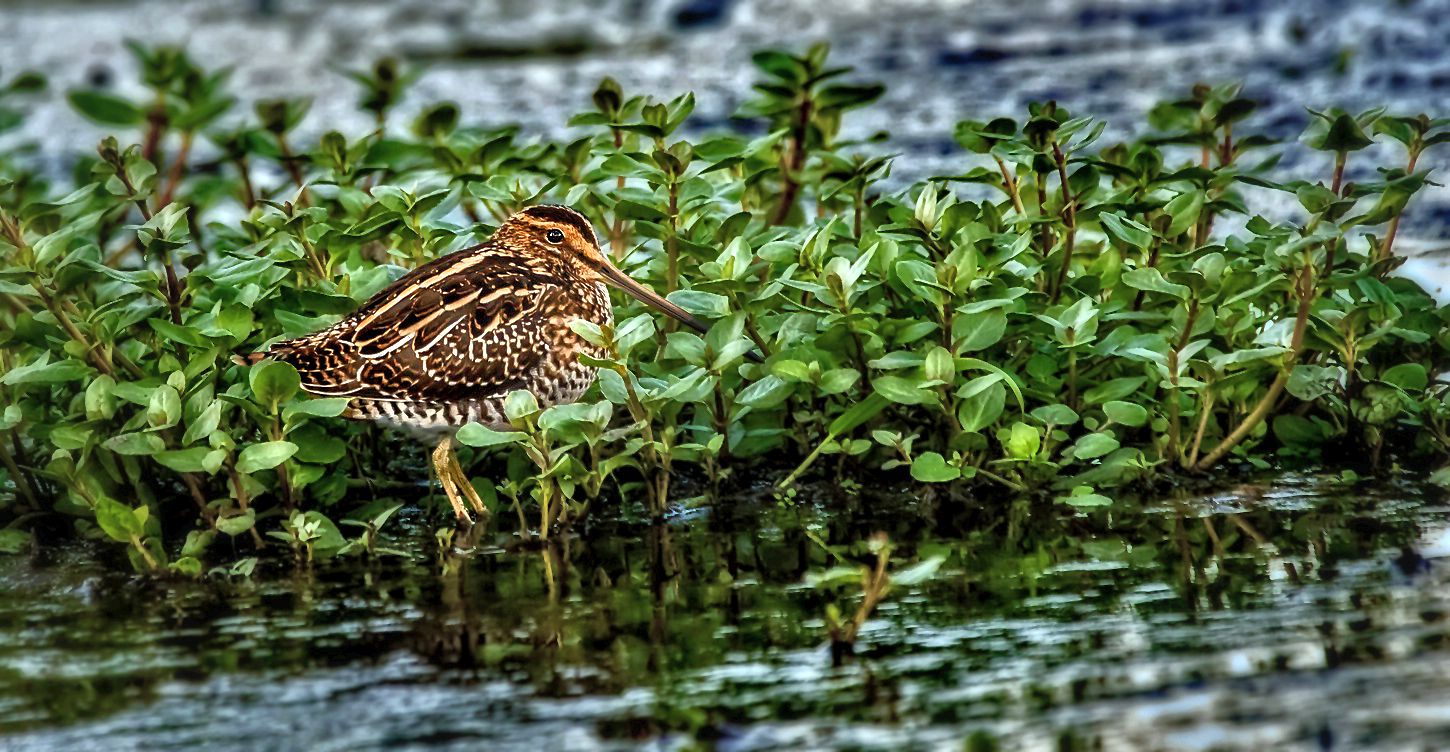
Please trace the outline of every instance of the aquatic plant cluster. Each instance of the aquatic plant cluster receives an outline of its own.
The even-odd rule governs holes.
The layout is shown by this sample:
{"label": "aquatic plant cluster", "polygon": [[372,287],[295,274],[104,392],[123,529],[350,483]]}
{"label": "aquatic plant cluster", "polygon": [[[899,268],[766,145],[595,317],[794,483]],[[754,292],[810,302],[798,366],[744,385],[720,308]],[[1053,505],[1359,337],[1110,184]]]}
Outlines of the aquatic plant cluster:
{"label": "aquatic plant cluster", "polygon": [[[1151,110],[1149,134],[1130,143],[1100,144],[1103,124],[1046,101],[1020,118],[958,123],[961,172],[889,191],[888,137],[849,141],[841,124],[884,91],[827,62],[827,48],[757,54],[758,84],[737,117],[751,128],[692,140],[682,137],[693,95],[655,102],[604,80],[568,143],[538,140],[509,127],[464,123],[455,104],[436,103],[405,125],[394,112],[414,75],[391,60],[354,75],[377,130],[356,138],[330,131],[312,143],[298,137],[307,101],[267,100],[242,114],[222,71],[207,71],[179,49],[132,47],[151,96],[140,102],[89,89],[65,93],[79,115],[141,138],[105,138],[93,155],[79,156],[73,186],[50,185],[19,150],[0,155],[0,489],[4,550],[75,536],[116,540],[139,570],[246,574],[272,537],[303,557],[377,553],[377,531],[418,487],[424,463],[395,462],[397,438],[338,418],[346,399],[307,399],[288,364],[235,365],[230,357],[333,322],[408,268],[484,239],[506,215],[536,202],[566,203],[590,216],[617,264],[713,326],[701,337],[619,299],[615,327],[575,326],[578,333],[612,352],[583,402],[540,410],[529,393],[510,395],[511,431],[465,426],[475,486],[494,513],[489,523],[531,538],[579,522],[601,504],[656,518],[681,501],[680,478],[695,495],[769,479],[787,504],[802,479],[871,477],[965,499],[1029,493],[1081,508],[1112,505],[1113,489],[1186,477],[1227,464],[1350,458],[1359,469],[1442,462],[1450,448],[1450,406],[1434,376],[1450,361],[1445,312],[1414,282],[1393,276],[1398,219],[1429,176],[1415,167],[1421,153],[1448,138],[1445,121],[1383,112],[1314,111],[1301,142],[1323,154],[1321,179],[1275,181],[1276,144],[1252,133],[1254,105],[1233,86],[1203,86]],[[15,125],[45,92],[44,78],[26,73],[0,83],[0,128]],[[1346,168],[1377,140],[1404,146],[1374,180],[1349,182]],[[1264,217],[1276,192],[1298,199],[1293,217]]]}

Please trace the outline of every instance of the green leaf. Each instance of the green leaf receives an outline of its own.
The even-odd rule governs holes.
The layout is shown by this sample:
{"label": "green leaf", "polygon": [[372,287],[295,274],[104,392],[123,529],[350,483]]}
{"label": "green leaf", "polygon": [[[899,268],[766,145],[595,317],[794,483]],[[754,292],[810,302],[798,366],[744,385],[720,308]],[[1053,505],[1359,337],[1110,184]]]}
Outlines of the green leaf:
{"label": "green leaf", "polygon": [[284,410],[284,419],[290,420],[298,416],[321,417],[336,417],[341,415],[346,409],[352,400],[347,397],[333,397],[323,398],[311,397],[305,400],[291,404]]}
{"label": "green leaf", "polygon": [[958,406],[957,415],[963,431],[968,433],[979,432],[996,422],[1006,408],[1006,389],[1000,381],[991,384],[983,391],[961,401]]}
{"label": "green leaf", "polygon": [[855,404],[833,420],[828,429],[829,435],[838,436],[849,431],[871,419],[881,412],[890,402],[879,394],[872,393],[863,400]]}
{"label": "green leaf", "polygon": [[150,426],[157,429],[170,427],[175,425],[181,420],[182,408],[180,395],[177,389],[168,384],[163,384],[155,389],[152,393],[147,412],[147,419]]}
{"label": "green leaf", "polygon": [[1003,444],[1010,458],[1020,460],[1028,460],[1035,457],[1041,447],[1041,435],[1038,429],[1026,423],[1019,422],[1013,424],[1007,434]]}
{"label": "green leaf", "polygon": [[131,102],[116,95],[94,90],[71,90],[67,95],[67,100],[76,111],[91,120],[103,125],[116,126],[133,126],[141,124],[144,118],[144,112]]}
{"label": "green leaf", "polygon": [[528,439],[527,433],[515,431],[498,431],[476,423],[468,423],[457,431],[456,439],[461,443],[468,446],[480,448],[521,443]]}
{"label": "green leaf", "polygon": [[805,363],[799,360],[781,359],[773,362],[769,367],[771,373],[791,382],[807,382],[811,380],[811,368]]}
{"label": "green leaf", "polygon": [[144,536],[144,525],[143,518],[130,508],[107,497],[101,497],[96,503],[94,512],[97,524],[107,536],[116,541],[130,543],[132,539]]}
{"label": "green leaf", "polygon": [[842,393],[853,387],[860,380],[860,372],[853,368],[838,368],[826,372],[821,375],[819,386],[820,393],[824,395],[830,395]]}
{"label": "green leaf", "polygon": [[1113,400],[1103,404],[1103,409],[1108,418],[1116,423],[1130,427],[1139,427],[1146,425],[1149,416],[1147,409],[1139,405],[1123,401]]}
{"label": "green leaf", "polygon": [[1214,370],[1222,371],[1231,366],[1238,366],[1272,358],[1282,355],[1290,351],[1288,347],[1277,346],[1244,349],[1218,355],[1208,359]]}
{"label": "green leaf", "polygon": [[957,341],[957,352],[972,352],[982,350],[997,344],[1005,333],[1007,321],[1006,311],[996,308],[973,314],[960,315],[953,322],[953,334]]}
{"label": "green leaf", "polygon": [[1135,289],[1166,294],[1182,300],[1188,297],[1190,290],[1187,286],[1170,282],[1164,278],[1161,272],[1156,267],[1145,267],[1125,272],[1122,276],[1122,282]]}
{"label": "green leaf", "polygon": [[183,437],[183,444],[190,444],[208,436],[219,427],[223,405],[220,400],[213,400],[188,426]]}
{"label": "green leaf", "polygon": [[504,407],[505,415],[510,422],[516,423],[539,412],[540,408],[536,396],[528,390],[518,389],[509,393],[505,398]]}
{"label": "green leaf", "polygon": [[1080,437],[1074,445],[1074,456],[1079,459],[1091,459],[1103,456],[1119,448],[1119,443],[1117,439],[1106,433],[1089,433]]}
{"label": "green leaf", "polygon": [[893,402],[909,405],[936,404],[939,400],[938,394],[927,387],[922,386],[922,382],[916,379],[890,375],[882,375],[873,380],[872,385],[875,392]]}
{"label": "green leaf", "polygon": [[335,436],[326,435],[321,429],[314,426],[306,426],[291,435],[299,448],[293,459],[298,462],[327,466],[339,462],[346,456],[347,446],[343,440]]}
{"label": "green leaf", "polygon": [[146,433],[124,433],[111,438],[103,443],[104,447],[119,454],[139,456],[155,454],[165,449],[165,444],[162,438],[156,434]]}
{"label": "green leaf", "polygon": [[236,462],[236,468],[238,472],[251,473],[274,468],[293,456],[298,450],[298,446],[290,441],[269,441],[255,444],[248,446],[241,451]]}
{"label": "green leaf", "polygon": [[32,536],[28,531],[12,527],[0,529],[0,553],[7,554],[18,554],[25,550],[31,542]]}
{"label": "green leaf", "polygon": [[784,402],[792,393],[794,389],[793,385],[774,375],[767,375],[739,392],[735,398],[738,403],[760,410],[766,410],[774,408]]}
{"label": "green leaf", "polygon": [[167,566],[170,570],[189,577],[198,577],[202,574],[203,568],[200,560],[192,556],[182,556]]}
{"label": "green leaf", "polygon": [[334,522],[324,514],[313,509],[302,513],[303,521],[314,528],[316,536],[312,541],[312,546],[315,551],[322,552],[330,552],[342,548],[347,542]]}
{"label": "green leaf", "polygon": [[1450,489],[1450,464],[1436,470],[1428,476],[1428,481],[1442,488]]}
{"label": "green leaf", "polygon": [[954,481],[961,477],[961,470],[947,463],[941,454],[934,452],[926,452],[914,458],[910,469],[912,477],[919,482],[932,483],[940,483]]}
{"label": "green leaf", "polygon": [[1281,443],[1291,446],[1310,448],[1319,448],[1326,437],[1323,428],[1317,423],[1305,417],[1296,415],[1292,413],[1286,413],[1275,417],[1272,423],[1272,429],[1275,436]]}
{"label": "green leaf", "polygon": [[1286,384],[1286,389],[1292,396],[1307,402],[1311,402],[1336,391],[1345,372],[1343,368],[1338,366],[1325,367],[1303,364],[1299,364],[1294,367]]}
{"label": "green leaf", "polygon": [[83,380],[91,376],[94,372],[89,366],[79,361],[67,359],[50,362],[46,352],[38,362],[13,368],[0,380],[0,384],[11,385],[38,384],[52,384]]}
{"label": "green leaf", "polygon": [[1059,497],[1058,496],[1057,501],[1076,507],[1083,508],[1090,508],[1111,506],[1113,502],[1111,498],[1094,493],[1082,493]]}
{"label": "green leaf", "polygon": [[1404,363],[1392,367],[1381,373],[1379,380],[1413,393],[1422,391],[1428,386],[1429,380],[1428,372],[1424,366],[1418,363]]}
{"label": "green leaf", "polygon": [[1043,423],[1061,427],[1071,426],[1077,423],[1080,416],[1068,406],[1061,404],[1040,406],[1031,411],[1032,416]]}
{"label": "green leaf", "polygon": [[154,460],[173,471],[187,473],[197,473],[208,472],[207,465],[208,456],[213,450],[205,446],[200,446],[179,450],[162,451],[154,454]]}
{"label": "green leaf", "polygon": [[693,315],[704,318],[720,318],[729,314],[729,300],[726,296],[695,290],[681,290],[669,294],[666,299]]}
{"label": "green leaf", "polygon": [[235,536],[253,529],[255,525],[255,511],[249,508],[238,514],[216,520],[216,526],[219,531],[229,536]]}
{"label": "green leaf", "polygon": [[1002,376],[1002,381],[1013,394],[1017,403],[1019,410],[1026,412],[1024,396],[1015,378],[999,367],[986,361],[969,357],[959,359],[959,368],[983,370]]}
{"label": "green leaf", "polygon": [[929,557],[907,568],[890,574],[890,581],[893,585],[906,586],[914,586],[929,580],[940,568],[947,558],[945,555],[938,554]]}
{"label": "green leaf", "polygon": [[1312,148],[1317,150],[1337,152],[1348,152],[1362,149],[1374,144],[1354,117],[1345,112],[1332,112],[1327,114],[1315,113],[1317,117],[1304,134],[1303,141]]}
{"label": "green leaf", "polygon": [[300,377],[294,366],[286,362],[275,360],[265,360],[251,368],[249,375],[250,388],[258,403],[269,413],[275,413],[280,405],[291,400],[300,389]]}
{"label": "green leaf", "polygon": [[1168,202],[1164,209],[1172,219],[1167,231],[1167,236],[1171,238],[1184,234],[1196,223],[1201,215],[1205,200],[1205,195],[1203,191],[1195,189],[1180,194]]}
{"label": "green leaf", "polygon": [[1083,400],[1090,404],[1102,404],[1109,401],[1118,400],[1134,393],[1146,383],[1147,379],[1143,377],[1122,377],[1107,381],[1083,393]]}
{"label": "green leaf", "polygon": [[1151,229],[1135,221],[1118,214],[1108,213],[1099,214],[1099,221],[1107,232],[1111,236],[1132,247],[1139,248],[1147,248],[1152,241],[1153,233]]}

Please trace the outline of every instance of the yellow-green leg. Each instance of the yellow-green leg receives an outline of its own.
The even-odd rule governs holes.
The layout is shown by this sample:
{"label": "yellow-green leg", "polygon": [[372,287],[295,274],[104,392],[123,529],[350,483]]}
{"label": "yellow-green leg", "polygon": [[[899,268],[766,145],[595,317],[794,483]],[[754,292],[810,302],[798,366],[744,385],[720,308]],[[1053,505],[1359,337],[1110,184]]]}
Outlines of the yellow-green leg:
{"label": "yellow-green leg", "polygon": [[[471,525],[473,521],[463,504],[457,484],[457,474],[454,469],[457,465],[457,461],[453,454],[451,437],[445,436],[432,452],[432,460],[435,472],[460,524]],[[474,490],[470,486],[469,493]]]}
{"label": "yellow-green leg", "polygon": [[449,452],[450,468],[453,472],[455,483],[481,518],[487,517],[489,512],[458,461],[456,453]]}

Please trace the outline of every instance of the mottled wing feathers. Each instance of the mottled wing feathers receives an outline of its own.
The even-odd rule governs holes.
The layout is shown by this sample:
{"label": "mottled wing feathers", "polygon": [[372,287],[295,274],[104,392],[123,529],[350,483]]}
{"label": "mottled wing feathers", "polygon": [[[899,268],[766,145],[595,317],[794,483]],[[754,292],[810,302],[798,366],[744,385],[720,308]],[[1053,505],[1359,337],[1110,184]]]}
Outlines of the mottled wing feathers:
{"label": "mottled wing feathers", "polygon": [[557,278],[539,266],[539,260],[492,246],[448,255],[419,268],[394,283],[348,317],[321,332],[275,345],[268,355],[292,363],[299,371],[304,389],[318,395],[406,401],[449,401],[502,395],[523,385],[525,376],[549,353],[548,313],[563,293]]}

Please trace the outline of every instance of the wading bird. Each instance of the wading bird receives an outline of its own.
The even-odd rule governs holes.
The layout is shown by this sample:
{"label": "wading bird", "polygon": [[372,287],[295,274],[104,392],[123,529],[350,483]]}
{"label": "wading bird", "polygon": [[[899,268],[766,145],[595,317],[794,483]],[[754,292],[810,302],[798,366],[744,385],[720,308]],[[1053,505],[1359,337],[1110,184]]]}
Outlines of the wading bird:
{"label": "wading bird", "polygon": [[245,365],[272,358],[292,364],[300,374],[303,390],[316,396],[351,398],[343,417],[380,422],[436,441],[432,465],[460,523],[472,522],[459,491],[479,514],[486,509],[459,464],[451,443],[456,429],[471,421],[495,428],[507,424],[502,404],[511,390],[530,390],[542,406],[576,401],[595,380],[596,369],[579,362],[579,355],[607,356],[571,330],[570,321],[580,319],[606,326],[613,322],[608,283],[703,333],[707,327],[682,309],[624,274],[607,260],[586,217],[562,206],[533,206],[514,214],[484,243],[445,256],[417,268],[382,290],[349,316],[320,332],[274,344],[269,350],[238,359]]}

